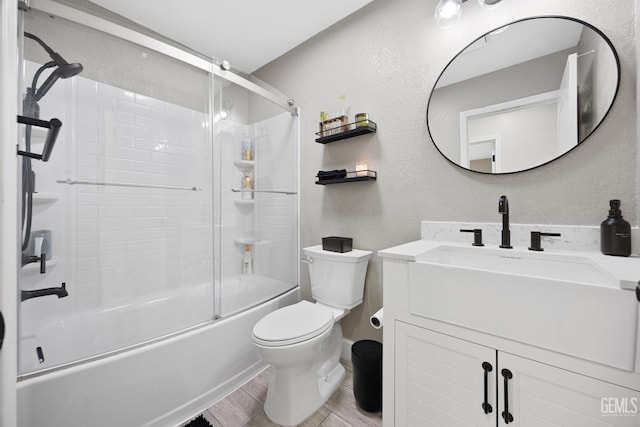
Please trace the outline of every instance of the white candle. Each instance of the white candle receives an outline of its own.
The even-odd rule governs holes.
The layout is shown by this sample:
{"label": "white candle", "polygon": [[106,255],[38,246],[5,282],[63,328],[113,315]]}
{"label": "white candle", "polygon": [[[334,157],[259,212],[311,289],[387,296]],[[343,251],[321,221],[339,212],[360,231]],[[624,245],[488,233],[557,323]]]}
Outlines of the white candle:
{"label": "white candle", "polygon": [[368,167],[367,163],[359,162],[357,163],[356,164],[356,176],[367,176],[368,172],[367,173]]}

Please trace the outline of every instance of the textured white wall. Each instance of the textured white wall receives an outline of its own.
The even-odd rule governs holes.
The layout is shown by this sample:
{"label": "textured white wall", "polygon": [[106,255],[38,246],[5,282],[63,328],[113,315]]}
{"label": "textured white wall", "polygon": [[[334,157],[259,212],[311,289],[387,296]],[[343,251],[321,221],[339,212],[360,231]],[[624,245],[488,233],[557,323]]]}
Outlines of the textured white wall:
{"label": "textured white wall", "polygon": [[[482,10],[474,0],[464,3],[462,20],[455,28],[443,31],[434,25],[432,16],[436,0],[378,0],[256,72],[257,76],[292,97],[302,109],[301,132],[301,246],[317,244],[324,235],[353,236],[355,247],[376,250],[419,238],[420,220],[478,221],[498,222],[497,201],[501,193],[509,196],[512,222],[522,223],[594,225],[601,222],[607,214],[609,198],[621,198],[625,218],[637,226],[640,217],[637,153],[636,96],[635,1],[604,2],[597,0],[508,0],[492,11]],[[508,176],[487,176],[461,170],[442,158],[429,139],[424,117],[431,88],[441,71],[456,53],[481,34],[514,20],[537,15],[563,15],[585,20],[602,30],[612,41],[620,57],[622,77],[620,91],[608,118],[583,146],[551,164],[535,170]],[[320,112],[338,109],[338,97],[343,93],[352,113],[367,111],[380,128],[377,134],[337,142],[324,146],[313,142]],[[345,336],[354,339],[370,338],[381,339],[381,334],[368,326],[368,317],[382,305],[381,261],[375,256],[369,265],[364,302],[343,321]],[[314,185],[314,175],[319,169],[352,168],[356,160],[366,160],[370,168],[378,171],[378,181],[322,186]],[[303,265],[300,272],[304,295],[309,298],[308,268]]]}

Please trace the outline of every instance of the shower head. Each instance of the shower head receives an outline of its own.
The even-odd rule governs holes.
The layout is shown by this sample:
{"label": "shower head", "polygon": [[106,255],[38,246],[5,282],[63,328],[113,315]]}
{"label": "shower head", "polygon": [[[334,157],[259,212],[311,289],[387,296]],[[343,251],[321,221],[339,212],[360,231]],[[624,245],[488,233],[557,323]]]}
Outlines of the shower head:
{"label": "shower head", "polygon": [[60,78],[64,79],[72,77],[82,72],[84,67],[79,63],[72,63],[61,66],[55,71],[60,73]]}
{"label": "shower head", "polygon": [[[64,79],[72,77],[83,71],[83,66],[78,63],[69,63],[59,54],[52,49],[38,37],[28,32],[24,32],[25,37],[35,40],[49,55],[52,60],[41,67],[35,74],[31,90],[34,95],[33,97],[35,102],[39,101],[51,88],[56,81],[60,78]],[[45,81],[40,88],[36,89],[37,78],[44,69],[53,67],[57,67],[49,76]]]}
{"label": "shower head", "polygon": [[45,81],[37,90],[34,98],[36,102],[43,98],[50,89],[59,78],[66,79],[74,76],[78,74],[83,70],[83,66],[78,63],[67,64],[66,65],[57,67],[48,77]]}

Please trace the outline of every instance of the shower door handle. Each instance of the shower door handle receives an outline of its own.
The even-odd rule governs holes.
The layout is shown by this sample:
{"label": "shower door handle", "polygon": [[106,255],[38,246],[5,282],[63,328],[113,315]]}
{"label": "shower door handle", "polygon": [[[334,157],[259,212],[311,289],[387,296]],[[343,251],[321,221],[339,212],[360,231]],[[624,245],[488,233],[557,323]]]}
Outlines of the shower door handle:
{"label": "shower door handle", "polygon": [[5,325],[2,313],[0,310],[0,350],[2,347],[3,341],[5,333]]}

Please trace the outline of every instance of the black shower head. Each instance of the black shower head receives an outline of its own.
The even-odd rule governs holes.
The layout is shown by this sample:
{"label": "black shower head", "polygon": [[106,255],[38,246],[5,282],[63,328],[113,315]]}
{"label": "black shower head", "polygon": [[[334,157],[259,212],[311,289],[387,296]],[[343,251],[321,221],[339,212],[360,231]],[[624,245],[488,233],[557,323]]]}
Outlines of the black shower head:
{"label": "black shower head", "polygon": [[35,93],[35,100],[36,102],[43,98],[50,89],[59,78],[66,79],[74,76],[78,74],[83,70],[83,66],[78,63],[72,63],[57,67],[48,77],[43,84],[39,87]]}
{"label": "black shower head", "polygon": [[78,63],[70,63],[72,64],[67,64],[63,66],[59,66],[59,67],[55,72],[59,72],[60,78],[64,79],[72,77],[82,72],[84,67]]}
{"label": "black shower head", "polygon": [[[36,73],[31,90],[35,95],[33,98],[35,102],[39,101],[51,88],[56,81],[60,78],[64,79],[72,77],[83,71],[83,66],[78,63],[69,63],[59,54],[52,49],[38,37],[28,32],[24,32],[24,36],[34,40],[48,53],[52,60],[40,68]],[[49,76],[45,81],[40,88],[36,89],[37,78],[44,69],[53,67],[57,67]]]}

